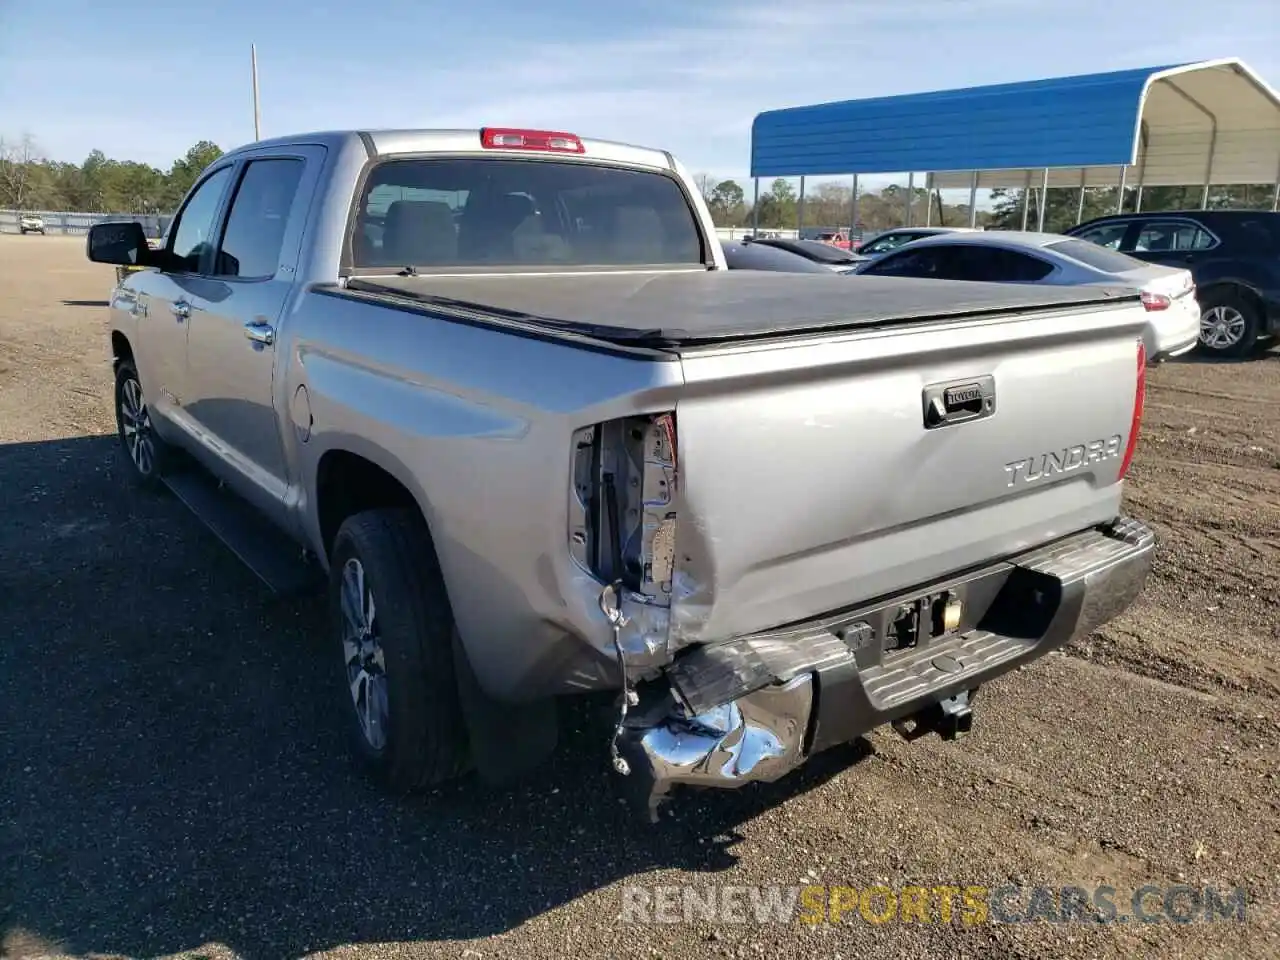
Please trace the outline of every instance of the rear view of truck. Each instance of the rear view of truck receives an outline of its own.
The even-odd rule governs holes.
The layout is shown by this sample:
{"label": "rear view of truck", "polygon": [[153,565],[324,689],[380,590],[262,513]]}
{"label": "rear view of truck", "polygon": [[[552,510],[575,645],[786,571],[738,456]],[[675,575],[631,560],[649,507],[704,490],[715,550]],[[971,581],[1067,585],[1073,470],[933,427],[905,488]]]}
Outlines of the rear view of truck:
{"label": "rear view of truck", "polygon": [[[1120,515],[1122,487],[1138,438],[1144,391],[1143,309],[1132,292],[1087,291],[1072,302],[1015,303],[1008,288],[950,286],[931,305],[932,283],[885,281],[858,287],[859,307],[845,303],[843,325],[827,325],[820,277],[735,283],[732,323],[708,317],[701,328],[663,334],[681,358],[684,386],[672,410],[644,420],[598,425],[578,448],[578,480],[595,475],[583,501],[603,506],[577,535],[606,556],[611,538],[635,549],[600,570],[602,580],[620,579],[622,649],[642,674],[620,738],[621,768],[637,779],[653,810],[672,785],[725,786],[778,776],[810,754],[891,721],[908,734],[962,735],[972,722],[970,698],[980,684],[1094,629],[1129,605],[1146,580],[1154,541],[1149,529]],[[671,663],[645,673],[656,607],[665,608],[666,631],[657,657]],[[655,282],[654,299],[680,296],[674,278]],[[804,293],[809,318],[800,329],[793,313]]]}
{"label": "rear view of truck", "polygon": [[[1136,291],[728,270],[708,211],[688,173],[668,153],[551,131],[486,127],[477,131],[352,131],[259,142],[220,158],[204,185],[288,171],[294,201],[261,202],[238,186],[227,222],[241,210],[282,245],[271,282],[214,284],[203,299],[184,278],[188,260],[148,248],[137,224],[95,225],[86,243],[91,260],[146,268],[124,279],[131,306],[112,310],[121,448],[181,446],[327,568],[332,643],[355,753],[375,778],[400,791],[474,770],[497,779],[530,770],[555,745],[556,697],[595,691],[617,694],[611,763],[651,814],[675,785],[731,787],[784,774],[815,752],[886,723],[956,737],[972,723],[970,697],[981,684],[1089,631],[1131,603],[1149,573],[1153,536],[1121,515],[1122,483],[1133,457],[1142,412],[1146,313]],[[236,253],[196,249],[212,269],[242,269]],[[137,298],[190,324],[151,324]],[[143,481],[167,458],[149,455],[130,461]],[[238,233],[210,222],[208,235],[235,251]]]}

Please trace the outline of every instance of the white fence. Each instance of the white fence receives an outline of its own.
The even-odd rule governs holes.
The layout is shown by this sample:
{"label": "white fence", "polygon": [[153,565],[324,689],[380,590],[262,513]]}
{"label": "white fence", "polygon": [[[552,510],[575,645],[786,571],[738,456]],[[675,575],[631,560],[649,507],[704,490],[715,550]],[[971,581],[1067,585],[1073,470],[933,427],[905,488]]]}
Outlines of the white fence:
{"label": "white fence", "polygon": [[158,236],[162,221],[167,222],[168,216],[140,214],[117,214],[62,211],[12,210],[0,210],[0,234],[19,234],[19,218],[23,215],[39,216],[44,222],[46,234],[82,236],[87,234],[89,226],[107,220],[133,220],[141,223],[149,236]]}
{"label": "white fence", "polygon": [[[736,240],[752,235],[752,227],[719,227],[715,229],[720,240]],[[798,231],[794,229],[770,229],[760,228],[759,235],[763,237],[794,239],[798,236]]]}
{"label": "white fence", "polygon": [[[171,218],[167,215],[90,213],[63,211],[41,211],[29,210],[22,213],[38,216],[44,220],[46,234],[51,234],[84,236],[92,224],[109,220],[134,220],[142,224],[149,237],[159,236],[161,227],[166,225]],[[0,234],[10,234],[19,233],[19,212],[12,210],[0,210]],[[737,240],[752,234],[752,227],[721,227],[716,230],[721,240]],[[760,228],[760,236],[794,239],[799,235],[796,229],[770,229]]]}

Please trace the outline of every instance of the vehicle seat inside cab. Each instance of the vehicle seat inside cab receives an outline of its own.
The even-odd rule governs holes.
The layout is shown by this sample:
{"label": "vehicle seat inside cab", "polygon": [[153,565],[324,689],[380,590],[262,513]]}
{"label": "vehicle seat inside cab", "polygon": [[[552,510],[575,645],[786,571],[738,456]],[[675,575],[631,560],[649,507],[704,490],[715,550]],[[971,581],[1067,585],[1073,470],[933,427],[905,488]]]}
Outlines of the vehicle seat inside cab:
{"label": "vehicle seat inside cab", "polygon": [[380,254],[377,259],[382,265],[429,265],[454,263],[458,255],[458,234],[451,207],[444,202],[399,200],[390,204],[387,210]]}

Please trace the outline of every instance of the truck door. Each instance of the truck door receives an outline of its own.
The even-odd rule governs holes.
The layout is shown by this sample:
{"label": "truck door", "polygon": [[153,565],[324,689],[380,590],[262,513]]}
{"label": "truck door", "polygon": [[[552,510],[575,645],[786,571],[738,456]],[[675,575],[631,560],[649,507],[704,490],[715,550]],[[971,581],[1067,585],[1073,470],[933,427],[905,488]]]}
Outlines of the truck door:
{"label": "truck door", "polygon": [[189,195],[168,238],[166,269],[136,271],[127,281],[135,296],[134,315],[139,319],[135,355],[143,387],[153,409],[162,417],[181,424],[185,418],[182,407],[186,399],[186,347],[193,307],[208,292],[204,276],[213,253],[213,235],[234,168],[230,162],[209,172]]}
{"label": "truck door", "polygon": [[288,411],[288,402],[274,394],[276,364],[279,354],[276,329],[294,285],[305,221],[324,154],[322,147],[286,147],[281,151],[252,155],[237,165],[231,197],[212,259],[208,294],[190,325],[187,342],[188,395],[185,408],[200,439],[227,482],[278,522],[285,522],[284,503],[290,481],[277,411]]}

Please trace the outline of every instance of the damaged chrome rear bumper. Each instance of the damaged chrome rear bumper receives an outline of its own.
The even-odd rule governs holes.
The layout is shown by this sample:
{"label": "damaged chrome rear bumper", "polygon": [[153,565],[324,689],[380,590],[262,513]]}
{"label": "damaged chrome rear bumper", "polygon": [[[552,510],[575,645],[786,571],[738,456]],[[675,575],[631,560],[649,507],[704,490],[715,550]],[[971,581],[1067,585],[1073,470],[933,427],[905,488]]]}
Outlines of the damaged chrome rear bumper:
{"label": "damaged chrome rear bumper", "polygon": [[[617,743],[629,766],[636,799],[656,818],[658,806],[675,785],[734,788],[749,782],[776,780],[820,750],[856,738],[883,724],[928,714],[977,686],[1087,634],[1126,609],[1141,592],[1151,568],[1156,537],[1138,520],[1120,519],[975,571],[820,619],[688,651],[657,680],[646,683]],[[914,637],[903,637],[901,625],[912,609],[926,610],[941,598],[959,602],[960,622],[950,629],[918,629]]]}

